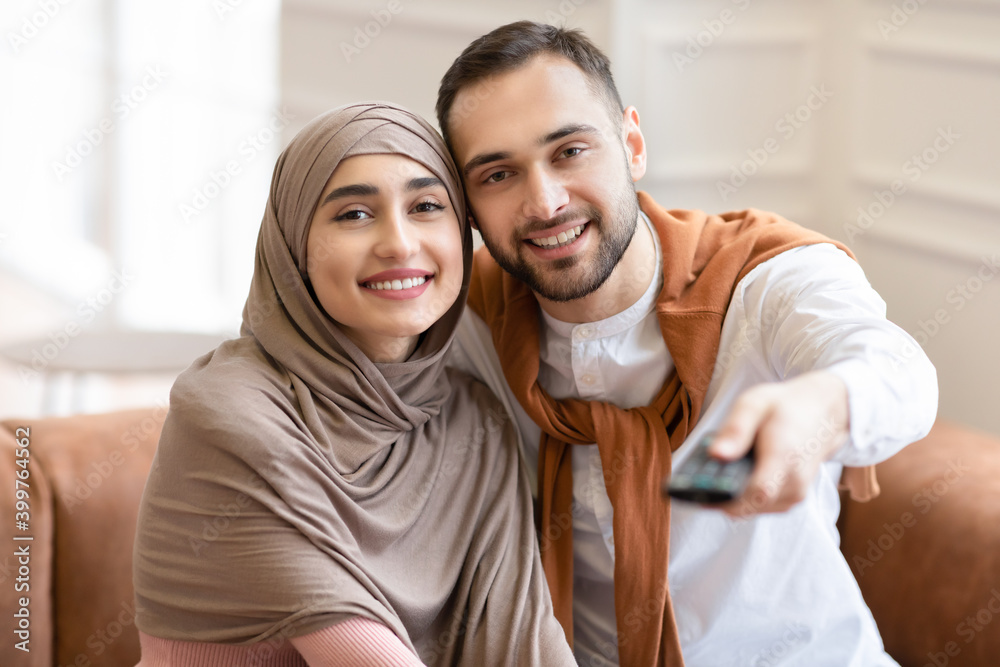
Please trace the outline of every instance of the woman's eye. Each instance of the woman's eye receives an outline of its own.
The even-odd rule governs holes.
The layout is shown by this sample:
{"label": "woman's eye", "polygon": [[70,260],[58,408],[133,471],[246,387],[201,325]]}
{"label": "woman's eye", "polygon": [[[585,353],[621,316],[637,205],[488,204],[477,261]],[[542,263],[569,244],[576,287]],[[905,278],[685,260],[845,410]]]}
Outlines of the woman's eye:
{"label": "woman's eye", "polygon": [[445,206],[433,201],[426,201],[420,202],[412,209],[417,213],[427,213],[444,210]]}
{"label": "woman's eye", "polygon": [[367,212],[359,209],[354,209],[343,212],[334,219],[340,221],[357,221],[370,217]]}

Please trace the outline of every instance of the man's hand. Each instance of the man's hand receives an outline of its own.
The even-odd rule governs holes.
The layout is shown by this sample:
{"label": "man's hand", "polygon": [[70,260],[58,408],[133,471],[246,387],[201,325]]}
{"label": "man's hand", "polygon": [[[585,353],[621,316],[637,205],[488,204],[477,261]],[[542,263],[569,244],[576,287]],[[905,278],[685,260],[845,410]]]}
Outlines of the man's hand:
{"label": "man's hand", "polygon": [[733,517],[742,517],[754,514],[786,511],[805,498],[821,464],[833,455],[847,439],[849,434],[849,415],[847,389],[840,377],[825,371],[814,371],[784,382],[758,385],[749,389],[738,397],[728,417],[718,431],[710,450],[712,455],[725,460],[740,459],[754,445],[755,466],[747,487],[740,499],[717,507]]}

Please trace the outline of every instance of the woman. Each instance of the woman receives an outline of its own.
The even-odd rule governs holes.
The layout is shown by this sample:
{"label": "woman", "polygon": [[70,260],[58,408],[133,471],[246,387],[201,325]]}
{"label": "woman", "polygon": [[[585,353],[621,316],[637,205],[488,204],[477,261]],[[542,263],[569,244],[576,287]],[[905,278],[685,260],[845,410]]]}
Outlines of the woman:
{"label": "woman", "polygon": [[515,431],[495,397],[482,385],[444,367],[444,359],[466,299],[472,243],[458,174],[438,134],[424,120],[388,104],[358,104],[330,111],[303,128],[278,160],[259,237],[253,281],[243,317],[242,335],[202,358],[178,378],[141,509],[134,558],[137,617],[145,665],[235,665],[576,664],[551,608],[534,541],[529,490],[518,456]]}

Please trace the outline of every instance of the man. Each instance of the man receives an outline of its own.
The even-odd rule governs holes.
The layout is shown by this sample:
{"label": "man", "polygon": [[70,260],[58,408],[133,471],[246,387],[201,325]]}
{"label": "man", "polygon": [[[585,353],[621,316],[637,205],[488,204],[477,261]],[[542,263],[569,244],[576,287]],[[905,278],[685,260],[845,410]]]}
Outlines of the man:
{"label": "man", "polygon": [[[928,432],[937,408],[936,372],[923,354],[899,359],[910,337],[885,319],[885,307],[845,248],[771,214],[752,210],[712,217],[696,211],[667,211],[633,186],[646,170],[646,151],[637,110],[621,104],[606,57],[580,33],[521,21],[499,28],[473,42],[443,76],[437,108],[439,122],[466,183],[471,215],[489,251],[476,256],[468,322],[459,336],[458,363],[477,374],[507,399],[522,431],[527,459],[537,485],[542,557],[557,613],[581,665],[625,664],[870,666],[892,665],[848,567],[837,547],[838,479],[861,499],[877,493],[870,467]],[[708,432],[717,432],[711,452],[719,459],[737,459],[754,446],[755,470],[743,497],[718,509],[667,501],[660,494],[660,479]]]}

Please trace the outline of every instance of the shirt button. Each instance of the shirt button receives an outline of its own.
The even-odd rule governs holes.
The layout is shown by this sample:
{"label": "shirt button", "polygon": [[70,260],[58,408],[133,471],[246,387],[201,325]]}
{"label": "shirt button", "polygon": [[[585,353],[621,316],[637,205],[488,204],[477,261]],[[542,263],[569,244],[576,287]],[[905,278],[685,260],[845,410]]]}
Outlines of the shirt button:
{"label": "shirt button", "polygon": [[595,383],[595,379],[591,374],[587,374],[580,378],[581,382],[585,385],[591,385]]}
{"label": "shirt button", "polygon": [[577,330],[577,334],[579,338],[586,339],[590,338],[593,334],[593,329],[585,326],[586,327],[581,327]]}

